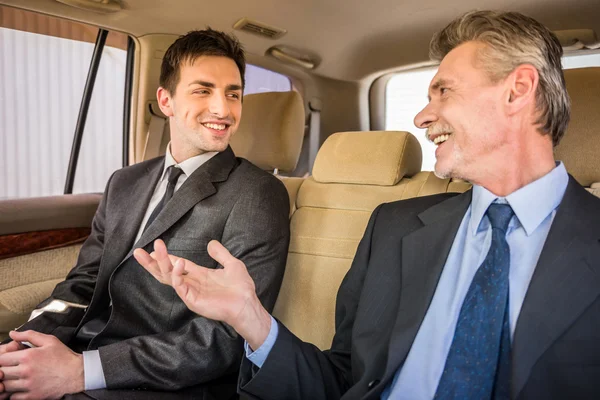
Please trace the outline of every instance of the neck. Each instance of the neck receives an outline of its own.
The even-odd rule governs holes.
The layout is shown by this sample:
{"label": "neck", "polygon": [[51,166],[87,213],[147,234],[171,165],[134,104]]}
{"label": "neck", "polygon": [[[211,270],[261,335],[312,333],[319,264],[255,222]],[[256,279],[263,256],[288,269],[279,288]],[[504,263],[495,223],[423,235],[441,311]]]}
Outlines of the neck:
{"label": "neck", "polygon": [[536,131],[533,135],[525,135],[534,138],[528,142],[524,141],[519,142],[514,146],[504,146],[500,157],[495,153],[494,158],[500,162],[485,164],[490,166],[482,170],[483,173],[476,179],[470,180],[475,184],[482,186],[497,196],[504,197],[529,184],[539,179],[554,169],[556,164],[555,163],[551,139],[547,136],[543,136]]}
{"label": "neck", "polygon": [[192,146],[185,146],[173,139],[172,138],[170,146],[171,155],[178,165],[179,164],[185,161],[190,158],[206,153]]}

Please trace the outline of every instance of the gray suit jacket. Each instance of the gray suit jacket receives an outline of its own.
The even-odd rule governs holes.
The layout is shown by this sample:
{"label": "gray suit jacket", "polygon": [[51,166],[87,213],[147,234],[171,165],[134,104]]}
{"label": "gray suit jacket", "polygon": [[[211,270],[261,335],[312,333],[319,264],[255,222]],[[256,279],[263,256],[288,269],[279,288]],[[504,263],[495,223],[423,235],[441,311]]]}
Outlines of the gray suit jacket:
{"label": "gray suit jacket", "polygon": [[[75,309],[66,314],[44,314],[24,325],[21,329],[32,329],[57,336],[63,342],[70,345],[79,327],[105,311],[112,299],[112,311],[108,325],[90,343],[89,348],[99,350],[108,389],[177,390],[185,388],[180,397],[212,398],[205,393],[213,391],[215,398],[225,398],[235,392],[235,378],[243,351],[242,340],[230,326],[200,317],[190,311],[170,287],[159,283],[136,262],[132,255],[133,249],[139,247],[151,250],[153,241],[159,237],[164,240],[170,253],[184,257],[200,265],[216,269],[217,263],[209,257],[205,247],[210,240],[217,239],[245,264],[255,282],[258,295],[265,307],[272,310],[279,290],[284,271],[289,240],[289,202],[287,192],[279,180],[243,159],[237,159],[229,148],[201,166],[188,178],[137,243],[133,243],[156,184],[163,170],[164,158],[158,158],[119,170],[110,179],[94,219],[91,234],[81,249],[77,263],[64,282],[58,284],[50,297],[89,305],[85,313]],[[127,397],[123,392],[93,391],[94,398]]]}
{"label": "gray suit jacket", "polygon": [[[301,341],[282,326],[275,344],[261,369],[257,372],[247,359],[243,360],[239,383],[240,392],[259,399],[379,399],[382,392],[391,382],[397,370],[402,367],[430,304],[458,228],[471,201],[470,191],[456,196],[447,194],[413,199],[382,205],[374,211],[353,263],[338,292],[336,311],[336,333],[330,350],[326,352]],[[571,178],[564,197],[559,207],[530,284],[518,320],[513,340],[511,394],[512,399],[599,399],[600,392],[600,199],[592,196]]]}

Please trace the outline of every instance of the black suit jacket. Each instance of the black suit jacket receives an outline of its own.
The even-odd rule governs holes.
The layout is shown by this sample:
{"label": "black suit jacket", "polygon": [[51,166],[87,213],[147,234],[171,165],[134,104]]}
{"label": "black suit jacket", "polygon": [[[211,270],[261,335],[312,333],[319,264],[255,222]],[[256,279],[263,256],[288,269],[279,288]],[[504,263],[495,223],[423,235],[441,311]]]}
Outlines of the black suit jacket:
{"label": "black suit jacket", "polygon": [[[336,333],[330,350],[323,352],[311,344],[304,343],[281,325],[276,343],[259,371],[244,357],[239,383],[240,393],[262,399],[378,399],[406,358],[430,304],[458,228],[471,201],[472,192],[459,195],[442,194],[381,205],[373,213],[352,265],[338,292],[336,310]],[[564,197],[559,207],[530,284],[518,320],[513,340],[511,398],[516,399],[600,399],[600,200],[590,194],[571,177]]]}
{"label": "black suit jacket", "polygon": [[[200,317],[188,310],[171,287],[161,284],[142,268],[132,256],[133,248],[142,247],[150,251],[154,240],[160,238],[164,240],[170,253],[187,258],[200,265],[215,268],[218,264],[208,256],[206,248],[209,241],[215,239],[221,241],[233,255],[243,260],[256,284],[257,292],[263,304],[271,310],[274,305],[284,272],[289,238],[289,202],[287,192],[279,180],[243,159],[236,159],[230,147],[199,167],[183,184],[152,224],[134,245],[134,240],[164,166],[164,157],[151,160],[119,170],[110,179],[94,219],[91,234],[81,249],[76,266],[55,289],[50,297],[88,305],[86,313],[74,308],[67,314],[45,313],[24,325],[20,330],[31,329],[56,336],[65,343],[73,345],[74,335],[83,324],[101,314],[112,299],[112,312],[108,324],[91,342],[89,348],[99,350],[108,389],[178,390],[185,388],[182,397],[210,398],[206,393],[215,391],[215,398],[225,398],[235,392],[235,381],[243,349],[241,339],[230,326]],[[123,392],[103,391],[89,392],[96,398],[127,397]]]}

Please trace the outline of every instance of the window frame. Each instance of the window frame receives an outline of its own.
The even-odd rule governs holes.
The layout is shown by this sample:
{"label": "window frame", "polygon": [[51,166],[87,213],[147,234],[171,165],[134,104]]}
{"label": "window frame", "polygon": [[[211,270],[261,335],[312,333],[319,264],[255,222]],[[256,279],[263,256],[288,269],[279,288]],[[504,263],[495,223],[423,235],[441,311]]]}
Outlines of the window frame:
{"label": "window frame", "polygon": [[[4,5],[0,6],[28,13],[42,15],[64,22],[81,24],[98,30],[91,58],[83,91],[81,95],[79,110],[76,120],[64,184],[63,194],[68,195],[73,193],[78,164],[89,110],[103,53],[108,36],[112,33],[127,35],[126,60],[125,69],[123,99],[122,148],[121,167],[129,165],[129,146],[133,101],[133,91],[136,44],[135,40],[130,34],[87,23],[84,23],[60,16],[48,15],[37,11]],[[41,35],[48,35],[33,29],[23,29],[11,26],[5,28]],[[57,36],[68,40],[68,37]],[[71,40],[82,41],[76,38]]]}

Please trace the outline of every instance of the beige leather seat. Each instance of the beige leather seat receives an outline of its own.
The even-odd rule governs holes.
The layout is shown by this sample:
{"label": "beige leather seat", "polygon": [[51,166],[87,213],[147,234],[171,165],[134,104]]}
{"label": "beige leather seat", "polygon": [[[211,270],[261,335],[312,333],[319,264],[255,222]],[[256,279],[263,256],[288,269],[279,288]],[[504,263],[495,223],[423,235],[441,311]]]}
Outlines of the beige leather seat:
{"label": "beige leather seat", "polygon": [[572,103],[572,110],[571,121],[564,137],[555,152],[555,158],[564,162],[568,172],[582,185],[586,187],[591,192],[600,197],[600,67],[585,68],[564,70],[567,87]]}
{"label": "beige leather seat", "polygon": [[381,203],[449,191],[463,191],[471,186],[464,183],[453,184],[447,179],[439,179],[429,172],[421,172],[421,148],[416,138],[408,132],[381,131],[377,132],[348,132],[334,134],[327,139],[319,151],[313,169],[313,176],[304,180],[299,189],[296,201],[296,209],[291,218],[291,240],[284,280],[273,314],[303,340],[313,343],[323,349],[329,348],[334,332],[334,318],[335,298],[342,279],[349,268],[372,211]]}
{"label": "beige leather seat", "polygon": [[[298,92],[292,91],[288,92],[271,92],[245,95],[244,99],[242,117],[238,130],[231,140],[231,146],[237,156],[247,159],[262,169],[275,172],[290,172],[294,170],[298,161],[302,147],[305,123],[305,112],[302,98]],[[281,178],[290,196],[290,213],[293,213],[297,190],[304,179],[298,178]]]}

